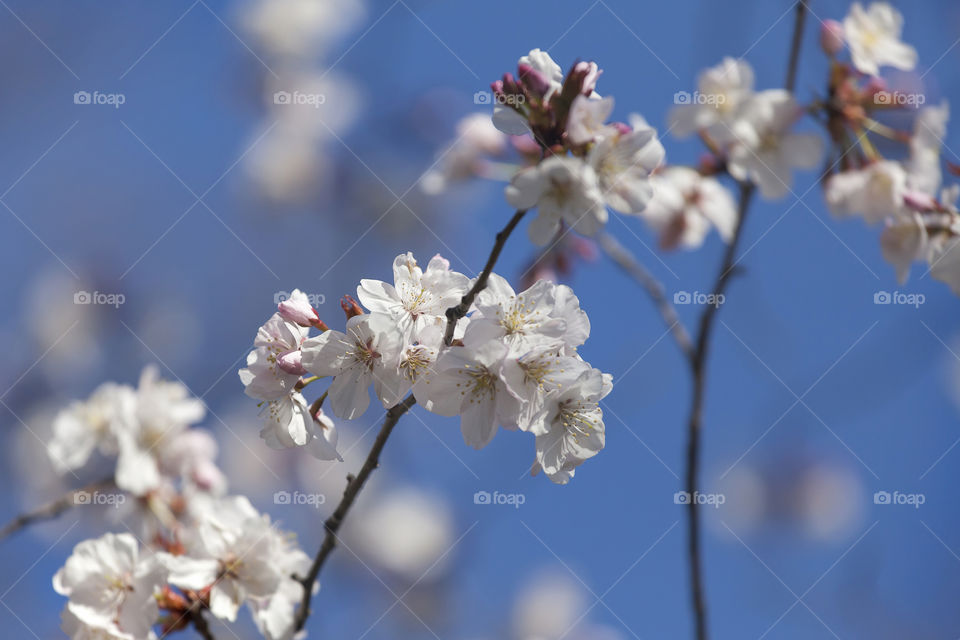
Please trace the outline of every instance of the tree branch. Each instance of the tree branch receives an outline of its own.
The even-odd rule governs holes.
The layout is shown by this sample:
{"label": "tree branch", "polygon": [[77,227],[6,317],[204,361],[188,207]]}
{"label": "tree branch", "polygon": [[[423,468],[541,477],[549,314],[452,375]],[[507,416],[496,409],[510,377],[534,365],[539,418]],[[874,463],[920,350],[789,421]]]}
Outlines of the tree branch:
{"label": "tree branch", "polygon": [[379,466],[379,457],[393,429],[401,417],[417,402],[411,393],[399,404],[388,410],[382,426],[370,451],[359,473],[354,477],[350,476],[342,498],[334,512],[324,523],[326,533],[321,546],[306,576],[296,579],[302,584],[304,591],[303,598],[295,619],[295,631],[302,630],[311,612],[310,605],[314,585],[327,558],[336,546],[337,534],[357,496],[370,475]]}
{"label": "tree branch", "polygon": [[115,486],[113,476],[111,476],[81,488],[71,490],[59,498],[33,510],[19,515],[4,526],[0,531],[0,541],[5,538],[35,523],[56,518],[61,514],[78,504],[75,499],[78,494],[85,493],[90,493]]}
{"label": "tree branch", "polygon": [[198,601],[191,607],[190,614],[193,625],[203,640],[216,640],[209,626],[208,621],[204,618],[202,604]]}
{"label": "tree branch", "polygon": [[456,325],[459,320],[466,316],[477,294],[484,289],[499,256],[508,238],[525,214],[527,210],[518,210],[503,229],[497,233],[494,246],[482,271],[470,289],[462,298],[459,304],[446,310],[447,324],[444,339],[444,343],[449,347],[453,342]]}
{"label": "tree branch", "polygon": [[[688,505],[688,550],[690,565],[691,597],[695,620],[695,637],[699,640],[707,640],[707,613],[704,595],[700,538],[700,515],[695,496],[698,487],[703,409],[706,379],[706,367],[711,341],[712,331],[719,306],[713,303],[705,308],[701,317],[691,365],[693,382],[691,408],[688,425],[685,488],[689,496]],[[752,184],[740,183],[738,220],[733,236],[727,247],[713,288],[714,300],[722,299],[735,268],[736,253],[740,242],[750,204],[755,190]],[[793,91],[795,85],[806,12],[806,0],[798,0],[785,83],[786,89]]]}
{"label": "tree branch", "polygon": [[608,257],[629,276],[639,283],[647,292],[657,308],[664,322],[672,334],[676,343],[685,357],[691,360],[694,354],[693,344],[687,329],[682,323],[673,304],[668,299],[661,283],[613,236],[605,232],[600,232],[596,237],[601,248]]}

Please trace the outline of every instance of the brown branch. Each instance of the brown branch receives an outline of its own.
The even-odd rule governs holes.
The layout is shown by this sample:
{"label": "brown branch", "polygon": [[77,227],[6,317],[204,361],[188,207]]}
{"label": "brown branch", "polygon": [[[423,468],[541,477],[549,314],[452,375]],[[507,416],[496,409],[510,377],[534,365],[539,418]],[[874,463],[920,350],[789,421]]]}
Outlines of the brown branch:
{"label": "brown branch", "polygon": [[354,477],[348,475],[348,482],[340,502],[334,512],[324,523],[325,536],[321,546],[306,576],[295,578],[302,584],[304,591],[302,601],[295,619],[295,631],[302,630],[311,612],[310,605],[314,585],[326,560],[336,545],[338,532],[357,496],[370,475],[379,466],[379,457],[393,429],[401,417],[417,402],[411,393],[399,404],[388,410],[382,426],[370,451],[358,474]]}
{"label": "brown branch", "polygon": [[694,352],[693,344],[687,329],[682,323],[673,304],[668,299],[661,283],[613,236],[605,232],[601,232],[596,237],[598,244],[604,252],[618,267],[642,286],[654,303],[663,320],[681,351],[686,358],[692,359]]}
{"label": "brown branch", "polygon": [[208,622],[203,615],[203,605],[198,601],[196,601],[189,612],[192,623],[199,635],[205,640],[215,640],[215,637],[210,629]]}
{"label": "brown branch", "polygon": [[77,489],[73,489],[57,499],[33,510],[19,515],[5,525],[0,531],[0,541],[5,538],[35,523],[55,518],[79,503],[75,501],[75,496],[82,493],[90,493],[115,486],[112,476]]}
{"label": "brown branch", "polygon": [[525,214],[527,210],[518,210],[503,229],[497,233],[494,246],[482,271],[470,289],[462,298],[459,304],[446,310],[447,325],[443,342],[449,347],[453,342],[456,325],[459,320],[466,316],[477,294],[485,288],[490,275],[507,240]]}
{"label": "brown branch", "polygon": [[[688,497],[688,550],[690,565],[691,597],[695,621],[695,639],[707,640],[707,614],[703,582],[702,559],[700,540],[700,515],[696,500],[701,454],[701,438],[706,379],[706,368],[714,322],[719,308],[719,304],[710,304],[704,309],[700,321],[695,349],[691,361],[693,383],[691,408],[688,426],[685,486]],[[736,255],[755,188],[750,183],[740,183],[738,220],[733,236],[725,251],[720,269],[713,288],[714,300],[721,300],[735,269]],[[793,91],[795,85],[806,12],[806,0],[799,0],[796,5],[796,14],[785,84],[788,90]]]}

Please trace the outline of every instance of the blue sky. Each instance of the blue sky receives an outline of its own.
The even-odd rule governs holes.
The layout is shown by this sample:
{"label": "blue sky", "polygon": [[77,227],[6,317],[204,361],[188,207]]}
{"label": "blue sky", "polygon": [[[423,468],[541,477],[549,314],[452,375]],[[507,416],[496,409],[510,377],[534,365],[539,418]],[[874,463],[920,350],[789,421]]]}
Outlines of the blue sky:
{"label": "blue sky", "polygon": [[[0,12],[4,91],[0,93],[0,202],[1,295],[0,330],[9,351],[0,366],[6,463],[0,509],[4,519],[47,496],[29,456],[53,409],[109,379],[132,382],[150,361],[203,396],[213,414],[206,424],[233,450],[258,447],[255,412],[234,375],[256,329],[271,312],[274,292],[298,287],[327,296],[319,312],[333,327],[341,318],[334,301],[364,278],[388,279],[393,256],[410,249],[420,258],[443,252],[459,270],[475,275],[488,255],[494,234],[510,216],[499,184],[475,184],[439,201],[410,190],[461,116],[476,110],[472,98],[531,48],[544,47],[565,68],[577,59],[596,60],[604,70],[599,90],[616,98],[616,119],[637,111],[662,130],[675,91],[693,89],[697,72],[731,54],[753,64],[760,89],[782,85],[792,17],[786,0],[664,3],[615,2],[511,3],[370,2],[360,27],[333,43],[320,65],[350,79],[363,97],[355,125],[327,140],[329,189],[305,205],[278,207],[252,193],[243,165],[233,166],[267,125],[261,95],[272,61],[239,25],[240,3],[7,2]],[[960,512],[954,491],[959,451],[957,298],[918,268],[901,288],[880,253],[877,229],[830,217],[812,171],[797,176],[794,197],[754,203],[742,243],[742,267],[721,310],[709,366],[703,461],[704,488],[742,497],[708,514],[703,548],[711,627],[716,638],[945,638],[960,635],[960,617],[951,599],[960,586]],[[607,448],[563,488],[523,474],[533,457],[532,437],[504,432],[480,453],[464,446],[456,422],[417,410],[398,427],[383,459],[385,483],[415,484],[444,497],[455,517],[454,565],[439,587],[445,614],[429,620],[443,638],[501,637],[521,586],[537,570],[553,567],[588,591],[589,619],[632,639],[690,636],[683,510],[671,499],[680,486],[690,385],[685,367],[645,295],[605,259],[579,266],[570,281],[594,327],[583,356],[616,378],[606,409]],[[0,618],[15,637],[54,637],[62,601],[50,588],[50,578],[77,541],[103,531],[97,518],[71,514],[1,544]],[[310,627],[317,637],[359,637],[393,600],[388,587],[341,548],[328,566]],[[960,9],[947,0],[896,4],[905,16],[904,40],[917,47],[930,101],[959,103]],[[723,250],[715,234],[695,252],[661,254],[641,221],[613,216],[608,227],[672,292],[708,291]],[[87,342],[55,344],[56,314],[70,306],[66,296],[81,287],[125,293],[126,305],[79,318]],[[280,487],[310,487],[286,459],[252,498],[257,506],[288,522],[309,553],[321,540],[317,513],[276,513],[269,497]],[[812,1],[797,86],[800,101],[821,90],[827,65],[817,46],[817,18],[843,18],[848,3]],[[428,629],[394,610],[368,637],[432,637]],[[533,251],[523,232],[512,238],[496,271],[509,278],[519,276]],[[374,411],[340,427],[346,445],[367,449],[379,415]],[[78,89],[124,93],[122,108],[80,107],[71,98]],[[520,509],[477,506],[471,497],[478,490],[524,493]],[[875,505],[871,496],[881,490],[924,494],[922,507]],[[878,290],[924,294],[920,308],[874,305]],[[664,138],[670,162],[696,162],[696,141]],[[950,130],[943,156],[956,163],[960,140]],[[701,310],[687,306],[679,314],[692,327]]]}

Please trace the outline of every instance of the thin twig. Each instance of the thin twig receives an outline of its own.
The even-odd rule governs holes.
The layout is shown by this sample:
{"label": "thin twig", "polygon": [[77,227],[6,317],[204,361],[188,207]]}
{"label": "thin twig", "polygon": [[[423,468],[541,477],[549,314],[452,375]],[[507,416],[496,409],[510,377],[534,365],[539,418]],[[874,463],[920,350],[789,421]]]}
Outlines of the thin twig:
{"label": "thin twig", "polygon": [[459,304],[446,310],[447,325],[443,342],[449,347],[453,342],[456,325],[459,320],[466,316],[477,294],[485,288],[489,277],[508,238],[525,214],[527,210],[518,210],[503,229],[497,233],[494,246],[482,271],[470,289],[462,298]]}
{"label": "thin twig", "polygon": [[[714,322],[720,305],[712,304],[703,309],[691,365],[693,382],[691,408],[688,426],[685,489],[688,495],[688,550],[690,565],[691,595],[695,621],[695,636],[697,640],[707,640],[707,611],[704,593],[700,536],[700,515],[696,498],[699,475],[703,410],[706,379],[706,367]],[[736,255],[755,188],[750,183],[740,183],[738,220],[733,236],[727,247],[713,289],[713,300],[721,300],[735,269]],[[785,83],[785,88],[792,92],[795,86],[806,11],[806,0],[799,0],[796,5],[796,13]]]}
{"label": "thin twig", "polygon": [[84,504],[75,499],[79,494],[88,493],[115,486],[112,476],[77,489],[71,490],[59,498],[33,510],[19,515],[4,526],[0,531],[0,541],[5,538],[35,523],[56,518],[62,513],[79,504]]}
{"label": "thin twig", "polygon": [[600,232],[596,237],[599,245],[606,255],[629,276],[635,280],[647,291],[681,351],[688,359],[692,358],[694,353],[693,344],[688,331],[681,321],[674,306],[667,297],[661,283],[613,236],[605,232]]}
{"label": "thin twig", "polygon": [[190,611],[191,619],[195,628],[203,640],[216,640],[209,626],[208,621],[204,618],[202,605],[198,600]]}
{"label": "thin twig", "polygon": [[296,579],[302,584],[304,591],[302,601],[295,620],[295,631],[302,630],[311,612],[310,605],[314,585],[326,560],[336,545],[338,532],[347,514],[371,473],[378,467],[380,455],[393,429],[401,417],[417,402],[411,393],[399,404],[388,410],[382,426],[370,451],[359,473],[354,477],[350,477],[342,498],[334,512],[324,523],[325,536],[321,546],[306,576]]}

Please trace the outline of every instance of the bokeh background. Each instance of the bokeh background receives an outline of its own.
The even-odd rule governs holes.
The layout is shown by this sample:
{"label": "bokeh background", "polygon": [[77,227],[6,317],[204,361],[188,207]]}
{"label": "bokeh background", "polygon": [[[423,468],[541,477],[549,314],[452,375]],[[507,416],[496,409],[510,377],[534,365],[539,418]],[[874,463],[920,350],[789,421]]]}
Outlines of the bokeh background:
{"label": "bokeh background", "polygon": [[[417,184],[452,137],[457,119],[480,110],[472,98],[532,47],[545,48],[565,68],[577,59],[596,60],[604,70],[599,91],[617,97],[616,118],[637,111],[662,130],[676,91],[693,89],[696,73],[727,55],[745,57],[756,69],[758,88],[782,86],[793,16],[788,0],[649,2],[609,0],[557,3],[320,0],[300,15],[278,0],[176,0],[160,3],[0,0],[0,263],[1,423],[3,427],[2,520],[64,492],[42,451],[54,411],[107,379],[135,383],[142,366],[153,362],[205,400],[232,488],[295,532],[309,554],[322,539],[322,521],[369,447],[382,413],[375,409],[340,428],[344,465],[323,465],[297,452],[271,452],[258,439],[257,407],[243,393],[236,372],[277,293],[297,287],[326,299],[318,308],[331,327],[342,323],[336,301],[363,277],[389,279],[392,257],[409,249],[424,261],[439,251],[459,270],[474,276],[510,212],[495,181],[464,184],[439,197],[427,196]],[[717,326],[706,405],[703,477],[706,491],[724,492],[726,504],[708,511],[703,551],[711,627],[715,638],[954,638],[960,635],[960,511],[956,494],[960,430],[960,301],[918,268],[901,288],[880,253],[876,229],[829,217],[812,171],[781,202],[756,201],[745,232],[743,262]],[[691,634],[683,508],[673,502],[681,481],[690,385],[686,369],[644,294],[603,257],[579,263],[568,279],[591,317],[593,333],[582,353],[593,365],[614,374],[616,386],[606,402],[607,447],[564,488],[526,474],[534,453],[532,437],[504,432],[480,453],[464,446],[456,422],[417,409],[401,422],[337,552],[326,569],[308,629],[317,638],[557,638],[629,638],[685,638]],[[6,638],[57,638],[61,600],[49,581],[77,541],[126,526],[110,511],[87,506],[0,544],[0,625]],[[895,3],[905,15],[904,39],[917,47],[928,102],[959,99],[960,7],[948,0]],[[613,217],[608,229],[673,291],[708,291],[723,247],[714,234],[700,251],[659,254],[654,236],[636,219]],[[817,46],[818,18],[843,18],[847,2],[812,0],[797,87],[801,101],[823,88],[826,63]],[[522,232],[511,238],[497,271],[516,282],[535,252]],[[293,88],[324,94],[323,106],[284,109],[272,102],[273,91]],[[274,504],[273,493],[282,489],[324,493],[331,499],[318,509]],[[73,304],[78,290],[124,294],[120,307]],[[474,504],[477,490],[524,495],[520,508]],[[921,307],[874,305],[877,291],[924,294]],[[664,139],[671,162],[697,162],[698,143]],[[874,504],[877,490],[924,495],[921,507]],[[77,91],[123,94],[121,106],[74,104]],[[232,631],[215,624],[216,637],[255,637],[244,612]],[[952,131],[945,140],[944,158],[959,163],[960,138]],[[683,321],[694,323],[701,309],[682,306]]]}

